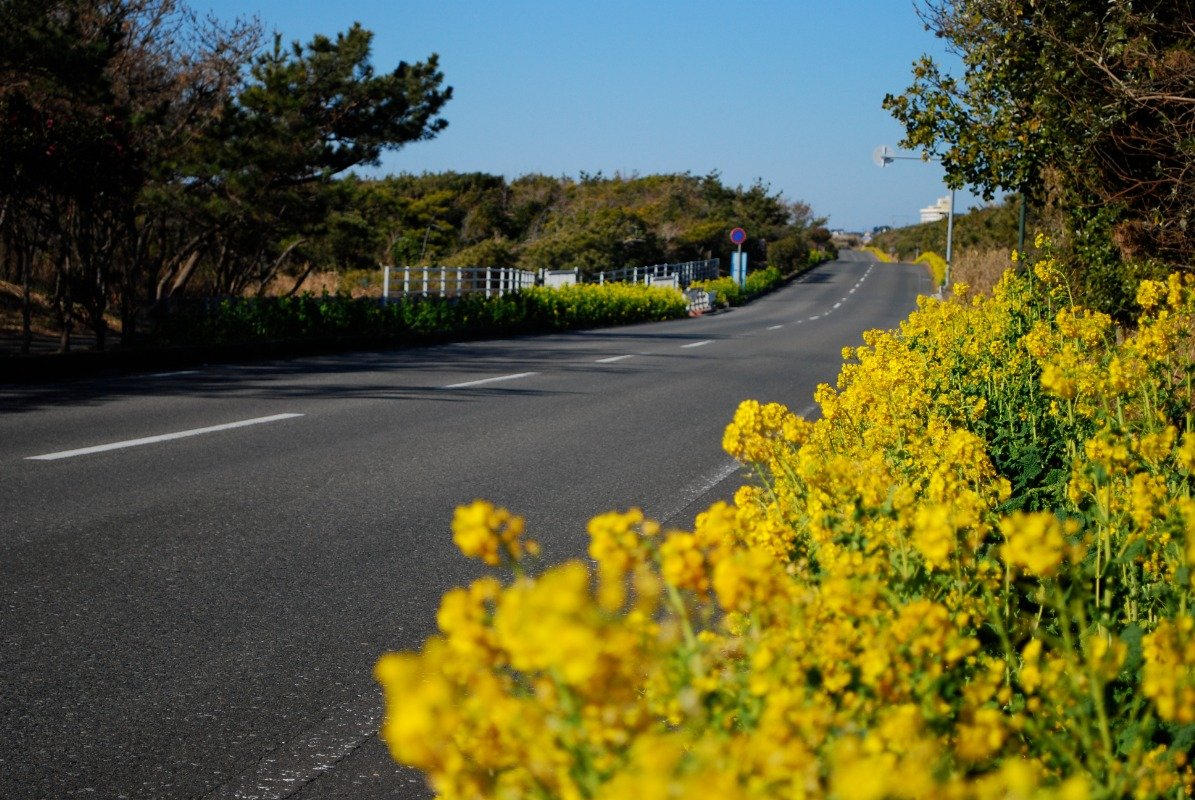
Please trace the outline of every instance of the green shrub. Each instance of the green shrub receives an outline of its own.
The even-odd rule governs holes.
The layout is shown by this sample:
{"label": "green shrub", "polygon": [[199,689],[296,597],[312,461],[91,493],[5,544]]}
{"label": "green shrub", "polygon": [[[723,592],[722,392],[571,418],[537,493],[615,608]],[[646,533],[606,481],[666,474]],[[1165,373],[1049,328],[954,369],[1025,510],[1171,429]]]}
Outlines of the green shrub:
{"label": "green shrub", "polygon": [[437,631],[419,651],[385,654],[374,669],[387,701],[380,736],[397,760],[423,771],[439,796],[481,798],[891,798],[1086,800],[1185,798],[1195,793],[1195,580],[1195,424],[1190,407],[1195,370],[1195,275],[1139,283],[1134,298],[1142,313],[1128,334],[1105,314],[1073,305],[1064,267],[1049,256],[1002,280],[990,297],[922,301],[897,332],[870,331],[859,348],[847,348],[836,387],[817,388],[818,420],[808,422],[777,403],[743,402],[722,436],[723,449],[759,477],[678,530],[649,519],[639,509],[598,515],[589,521],[589,559],[546,566],[519,516],[482,500],[456,509],[451,536],[462,553],[501,570],[445,594],[436,617]]}
{"label": "green shrub", "polygon": [[730,277],[721,277],[713,280],[695,281],[690,287],[716,293],[716,302],[719,307],[732,307],[741,305],[758,296],[773,290],[779,286],[783,280],[778,269],[773,267],[749,273],[742,288]]}
{"label": "green shrub", "polygon": [[408,298],[383,305],[377,299],[355,299],[343,294],[281,298],[226,298],[217,303],[190,306],[159,317],[152,333],[158,344],[221,344],[260,341],[288,341],[359,337],[422,341],[618,325],[683,317],[688,311],[684,296],[674,289],[623,284],[569,286],[556,289],[537,287],[501,297],[486,298],[476,294],[453,298]]}
{"label": "green shrub", "polygon": [[944,258],[931,251],[924,251],[913,263],[926,264],[930,270],[935,286],[941,286],[946,282],[947,264]]}

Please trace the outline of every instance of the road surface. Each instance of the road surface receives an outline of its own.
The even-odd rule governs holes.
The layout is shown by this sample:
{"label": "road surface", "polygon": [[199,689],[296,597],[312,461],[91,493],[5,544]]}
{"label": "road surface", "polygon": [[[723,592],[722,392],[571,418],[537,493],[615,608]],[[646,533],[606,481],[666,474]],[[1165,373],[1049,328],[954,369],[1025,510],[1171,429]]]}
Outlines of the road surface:
{"label": "road surface", "polygon": [[671,322],[564,334],[230,366],[43,386],[0,387],[0,634],[1,798],[324,798],[427,797],[420,777],[391,763],[376,735],[381,701],[370,670],[382,651],[416,647],[432,630],[440,594],[480,573],[450,545],[452,508],[481,496],[525,515],[549,562],[585,556],[585,521],[599,512],[636,506],[672,525],[685,526],[713,500],[730,496],[743,474],[720,449],[721,432],[741,400],[779,401],[810,415],[815,385],[835,380],[845,345],[859,345],[864,329],[895,327],[931,287],[922,267],[872,263],[866,255],[850,252],[787,287],[738,310]]}

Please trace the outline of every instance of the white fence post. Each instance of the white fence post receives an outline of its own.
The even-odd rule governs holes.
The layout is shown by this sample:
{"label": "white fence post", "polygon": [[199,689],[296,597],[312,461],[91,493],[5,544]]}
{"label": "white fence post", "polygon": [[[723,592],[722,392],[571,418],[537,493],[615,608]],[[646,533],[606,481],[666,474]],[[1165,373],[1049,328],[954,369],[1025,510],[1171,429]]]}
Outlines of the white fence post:
{"label": "white fence post", "polygon": [[390,279],[391,267],[386,265],[383,269],[383,291],[382,300],[383,304],[387,304],[389,299]]}
{"label": "white fence post", "polygon": [[403,271],[403,292],[404,298],[410,295],[410,266],[404,266]]}
{"label": "white fence post", "polygon": [[485,275],[485,295],[487,298],[491,297],[491,268],[486,266]]}

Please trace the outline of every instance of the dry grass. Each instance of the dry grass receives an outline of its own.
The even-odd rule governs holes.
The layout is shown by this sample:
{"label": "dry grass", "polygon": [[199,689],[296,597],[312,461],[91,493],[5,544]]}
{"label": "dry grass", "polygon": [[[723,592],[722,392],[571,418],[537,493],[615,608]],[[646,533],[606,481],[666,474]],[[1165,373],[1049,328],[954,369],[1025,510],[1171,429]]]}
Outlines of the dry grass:
{"label": "dry grass", "polygon": [[[19,337],[22,330],[22,290],[20,285],[0,279],[0,335],[8,339]],[[50,299],[41,292],[33,291],[31,295],[31,327],[36,338],[58,338],[60,330]],[[335,294],[346,288],[346,280],[339,272],[330,271],[313,273],[305,279],[299,289],[299,293],[321,294],[325,292]],[[288,293],[294,285],[295,277],[283,276],[274,280],[267,288],[266,296],[278,296]],[[380,295],[380,287],[362,286],[360,280],[352,281],[351,294],[355,296]],[[110,330],[117,333],[121,330],[119,317],[108,313],[107,317]],[[75,331],[84,335],[89,332],[77,321]]]}
{"label": "dry grass", "polygon": [[[21,285],[0,279],[0,353],[17,353],[20,349],[23,336],[22,301],[23,297]],[[57,349],[61,333],[61,328],[51,298],[38,291],[30,291],[30,327],[32,335],[32,349],[36,352],[49,352]],[[95,335],[85,320],[82,308],[77,308],[72,337],[72,349],[81,350],[92,349],[95,344]],[[121,333],[121,321],[118,315],[110,310],[105,316],[109,333],[108,343],[115,343]]]}
{"label": "dry grass", "polygon": [[1005,271],[1013,265],[1010,252],[1005,249],[985,248],[966,248],[953,257],[952,272],[952,281],[968,284],[971,294],[989,294]]}
{"label": "dry grass", "polygon": [[[19,335],[22,330],[22,286],[6,281],[0,280],[0,333]],[[36,292],[31,292],[31,328],[35,336],[57,336],[57,327],[50,304],[44,296]]]}
{"label": "dry grass", "polygon": [[[380,296],[381,271],[350,270],[344,273],[334,271],[314,272],[306,277],[295,294],[309,294],[320,295],[324,293],[335,294],[347,290],[352,297],[373,296]],[[292,276],[281,276],[276,278],[266,286],[265,296],[280,296],[290,293],[294,286],[296,278]]]}

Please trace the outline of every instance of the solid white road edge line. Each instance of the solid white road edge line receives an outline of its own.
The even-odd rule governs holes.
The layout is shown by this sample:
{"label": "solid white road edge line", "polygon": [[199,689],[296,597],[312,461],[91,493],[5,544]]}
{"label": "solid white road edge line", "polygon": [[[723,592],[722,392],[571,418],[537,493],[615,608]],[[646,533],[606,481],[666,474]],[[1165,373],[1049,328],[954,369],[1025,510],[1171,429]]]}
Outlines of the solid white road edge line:
{"label": "solid white road edge line", "polygon": [[455,389],[464,388],[504,381],[514,380],[539,374],[538,372],[524,372],[519,373],[494,377],[472,381],[442,386],[441,389]]}
{"label": "solid white road edge line", "polygon": [[726,463],[694,481],[679,492],[676,499],[680,503],[666,513],[662,514],[657,518],[660,523],[667,524],[704,494],[741,469],[740,465],[736,460]]}
{"label": "solid white road edge line", "polygon": [[144,377],[154,379],[167,378],[190,375],[199,374],[199,370],[182,370],[180,371],[166,372],[150,374]]}
{"label": "solid white road edge line", "polygon": [[144,445],[237,428],[304,416],[298,413],[284,413],[274,415],[201,428],[88,447],[28,457],[25,460],[55,460]]}
{"label": "solid white road edge line", "polygon": [[628,354],[598,359],[594,363],[613,363],[634,357],[634,354]]}

